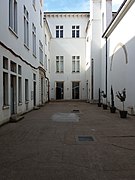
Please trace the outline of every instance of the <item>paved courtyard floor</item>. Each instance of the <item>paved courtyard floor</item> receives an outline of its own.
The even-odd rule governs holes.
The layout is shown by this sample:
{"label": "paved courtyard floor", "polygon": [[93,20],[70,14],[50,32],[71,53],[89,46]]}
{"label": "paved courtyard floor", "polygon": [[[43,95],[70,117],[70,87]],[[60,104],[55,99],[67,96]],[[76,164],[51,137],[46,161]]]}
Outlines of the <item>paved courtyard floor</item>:
{"label": "paved courtyard floor", "polygon": [[111,114],[108,110],[104,110],[96,105],[92,105],[84,102],[51,102],[40,109],[31,112],[24,115],[24,119],[16,123],[9,123],[1,127],[0,128],[0,180],[135,180],[135,116],[130,116],[126,119],[119,118],[119,113]]}

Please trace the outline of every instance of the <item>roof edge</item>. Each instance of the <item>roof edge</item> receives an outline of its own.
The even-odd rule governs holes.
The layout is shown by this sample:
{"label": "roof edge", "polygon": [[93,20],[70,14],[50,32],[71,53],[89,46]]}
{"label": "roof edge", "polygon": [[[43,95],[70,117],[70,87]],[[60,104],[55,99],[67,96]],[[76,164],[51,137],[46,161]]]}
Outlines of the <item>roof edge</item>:
{"label": "roof edge", "polygon": [[[122,17],[120,18],[119,23],[120,21],[123,17],[124,15],[122,13],[122,15],[121,14],[122,10],[124,11],[123,7],[124,8],[126,4],[127,2],[127,4],[132,2],[131,6],[135,1],[129,0],[124,0],[117,12],[115,16],[110,23],[105,31],[102,36],[102,38],[106,38],[107,36],[107,35],[117,20],[118,16],[120,16],[121,15]],[[116,27],[118,23],[116,23],[116,26],[114,27]],[[109,36],[111,34],[110,32]]]}

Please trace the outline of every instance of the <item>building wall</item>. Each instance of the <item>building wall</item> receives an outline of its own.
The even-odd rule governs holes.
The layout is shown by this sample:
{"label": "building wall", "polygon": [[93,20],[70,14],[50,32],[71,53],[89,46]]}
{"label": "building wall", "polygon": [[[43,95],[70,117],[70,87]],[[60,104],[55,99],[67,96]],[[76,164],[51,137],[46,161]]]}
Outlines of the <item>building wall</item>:
{"label": "building wall", "polygon": [[[70,14],[66,13],[68,14],[57,14],[51,15],[53,14],[48,14],[46,17],[52,34],[51,43],[51,72],[50,76],[51,80],[50,93],[51,99],[54,100],[56,99],[56,82],[64,82],[64,95],[63,99],[67,100],[71,100],[72,98],[72,82],[75,81],[80,82],[80,98],[78,98],[82,100],[86,99],[86,76],[85,71],[86,61],[85,50],[86,32],[86,28],[88,20],[88,13],[84,14],[78,14],[80,13],[74,14]],[[64,58],[64,72],[62,73],[56,73],[56,56],[63,56]],[[80,72],[78,73],[73,73],[72,70],[72,56],[80,56]],[[80,27],[80,38],[72,38],[72,25],[79,25]],[[63,38],[56,38],[56,26],[59,25],[63,25]]]}
{"label": "building wall", "polygon": [[[134,93],[135,85],[134,79],[135,73],[134,72],[135,65],[134,60],[135,54],[134,50],[135,44],[135,35],[134,28],[135,24],[132,20],[135,15],[135,3],[133,3],[133,4],[129,9],[115,28],[112,32],[108,38],[108,95],[110,94],[110,90],[111,84],[113,87],[114,93],[115,95],[117,91],[122,91],[125,87],[127,94],[127,96],[125,104],[126,104],[126,108],[129,107],[133,107],[135,110],[135,91]],[[120,101],[116,98],[115,99],[116,107],[120,109],[122,109],[122,105]]]}
{"label": "building wall", "polygon": [[[42,17],[42,26],[40,23],[40,15],[43,11],[43,7],[41,1],[36,1],[35,7],[33,5],[33,1],[28,2],[27,0],[21,1],[17,1],[17,33],[10,28],[9,23],[9,0],[0,1],[0,21],[1,23],[0,34],[0,85],[1,83],[0,90],[0,125],[4,122],[8,121],[11,116],[12,109],[13,103],[14,105],[14,110],[13,114],[21,114],[32,109],[36,105],[42,104],[45,100],[44,96],[42,103],[40,99],[41,95],[41,88],[39,83],[42,76],[45,80],[44,71],[44,63],[40,64],[39,53],[39,39],[44,47],[43,19]],[[27,48],[24,44],[24,5],[29,14],[28,20],[29,22],[29,45]],[[8,101],[5,106],[3,98],[4,94],[3,89],[3,81],[4,83],[3,76],[4,72],[8,73],[7,91],[8,97]],[[32,23],[34,23],[36,30],[36,57],[33,56],[32,47]],[[21,86],[22,96],[21,98],[23,100],[19,104],[18,92],[19,94],[18,80],[20,76],[22,82]],[[8,69],[5,70],[3,67],[3,57],[8,58]],[[26,102],[25,83],[25,79],[28,79],[28,99]],[[34,106],[34,80],[36,83],[36,93],[35,97],[36,99],[36,103]],[[16,72],[11,71],[11,65],[13,61],[13,66],[16,66]],[[14,89],[14,101],[11,99],[12,95],[12,90],[10,89]],[[21,74],[19,74],[19,70],[18,65],[21,66]],[[36,76],[36,80],[33,79],[33,72]],[[14,84],[14,88],[10,88],[12,87],[12,83]],[[45,82],[42,87],[45,88]],[[45,94],[42,95],[45,96]]]}
{"label": "building wall", "polygon": [[89,32],[91,37],[90,46],[90,53],[91,51],[90,62],[91,67],[90,74],[90,101],[92,102],[96,102],[98,99],[98,90],[101,86],[101,0],[92,0],[90,6],[90,13],[91,11],[90,18],[90,28]]}
{"label": "building wall", "polygon": [[44,45],[45,43],[44,59],[45,63],[44,61],[44,67],[46,71],[46,80],[45,78],[46,88],[45,90],[46,94],[45,92],[46,96],[46,101],[47,103],[49,99],[50,101],[50,84],[51,78],[50,80],[51,66],[51,57],[50,55],[51,51],[50,42],[51,44],[51,40],[52,34],[51,36],[50,28],[49,28],[47,20],[44,19],[44,34],[45,38],[44,38],[45,40]]}
{"label": "building wall", "polygon": [[91,101],[90,100],[91,94],[91,65],[92,67],[91,62],[91,42],[92,38],[90,28],[90,22],[89,20],[87,25],[87,29],[86,33],[87,31],[86,40],[86,69],[85,67],[86,75],[86,90],[87,102]]}

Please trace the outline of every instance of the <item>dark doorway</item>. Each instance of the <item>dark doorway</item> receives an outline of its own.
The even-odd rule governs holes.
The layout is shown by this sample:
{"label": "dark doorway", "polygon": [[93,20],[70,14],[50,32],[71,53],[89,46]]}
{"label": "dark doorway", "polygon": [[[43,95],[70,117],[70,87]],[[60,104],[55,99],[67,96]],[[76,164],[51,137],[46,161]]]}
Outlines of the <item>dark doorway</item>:
{"label": "dark doorway", "polygon": [[33,99],[34,97],[33,101],[33,105],[36,106],[36,82],[33,82],[33,97],[34,95]]}
{"label": "dark doorway", "polygon": [[10,90],[11,94],[11,103],[10,101],[11,107],[11,114],[15,114],[16,112],[16,103],[17,99],[16,86],[16,76],[12,75],[11,76],[11,92]]}
{"label": "dark doorway", "polygon": [[72,99],[79,99],[80,98],[79,93],[80,95],[79,91],[80,87],[79,86],[79,82],[72,82]]}
{"label": "dark doorway", "polygon": [[63,86],[64,88],[64,83],[62,82],[56,82],[56,99],[58,100],[59,99],[63,99],[64,97],[64,90]]}
{"label": "dark doorway", "polygon": [[43,91],[44,90],[43,87],[43,78],[41,76],[41,103],[43,104],[44,103],[43,96],[44,96]]}

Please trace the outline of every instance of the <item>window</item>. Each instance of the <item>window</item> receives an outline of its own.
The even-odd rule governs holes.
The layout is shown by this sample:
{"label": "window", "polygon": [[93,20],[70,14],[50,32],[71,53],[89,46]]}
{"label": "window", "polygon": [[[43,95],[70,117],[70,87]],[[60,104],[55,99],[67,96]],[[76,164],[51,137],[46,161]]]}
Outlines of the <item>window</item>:
{"label": "window", "polygon": [[15,0],[9,0],[9,26],[17,35],[17,1]]}
{"label": "window", "polygon": [[42,28],[42,11],[40,9],[40,24]]}
{"label": "window", "polygon": [[28,79],[25,79],[25,101],[28,101],[29,99],[29,92],[28,83]]}
{"label": "window", "polygon": [[18,74],[21,75],[22,73],[22,68],[19,64],[18,66]]}
{"label": "window", "polygon": [[45,33],[45,43],[47,46],[47,35]]}
{"label": "window", "polygon": [[48,42],[48,49],[50,52],[50,42]]}
{"label": "window", "polygon": [[22,78],[20,77],[18,77],[18,103],[22,103]]}
{"label": "window", "polygon": [[15,63],[12,61],[10,61],[10,70],[15,73],[16,73],[16,63]]}
{"label": "window", "polygon": [[56,26],[56,38],[63,38],[63,26]]}
{"label": "window", "polygon": [[64,57],[62,56],[56,56],[56,72],[59,73],[64,72]]}
{"label": "window", "polygon": [[47,71],[47,55],[45,53],[45,68]]}
{"label": "window", "polygon": [[24,43],[28,48],[29,46],[29,14],[25,6],[24,7]]}
{"label": "window", "polygon": [[48,59],[48,71],[50,74],[50,59]]}
{"label": "window", "polygon": [[41,64],[43,65],[43,43],[42,45],[41,41],[39,41],[39,59]]}
{"label": "window", "polygon": [[78,26],[72,26],[72,38],[79,38],[80,34],[80,27]]}
{"label": "window", "polygon": [[80,72],[80,56],[72,56],[72,72]]}
{"label": "window", "polygon": [[36,9],[36,0],[33,0],[33,5],[35,11]]}
{"label": "window", "polygon": [[3,73],[3,106],[7,106],[8,104],[8,73],[4,72]]}
{"label": "window", "polygon": [[8,58],[4,57],[3,58],[3,68],[7,70],[8,70]]}
{"label": "window", "polygon": [[34,24],[32,24],[32,34],[33,48],[33,54],[36,58],[36,26],[35,28]]}
{"label": "window", "polygon": [[105,21],[104,17],[104,13],[102,13],[102,34],[104,31],[104,21]]}
{"label": "window", "polygon": [[36,74],[33,73],[33,80],[36,81]]}

